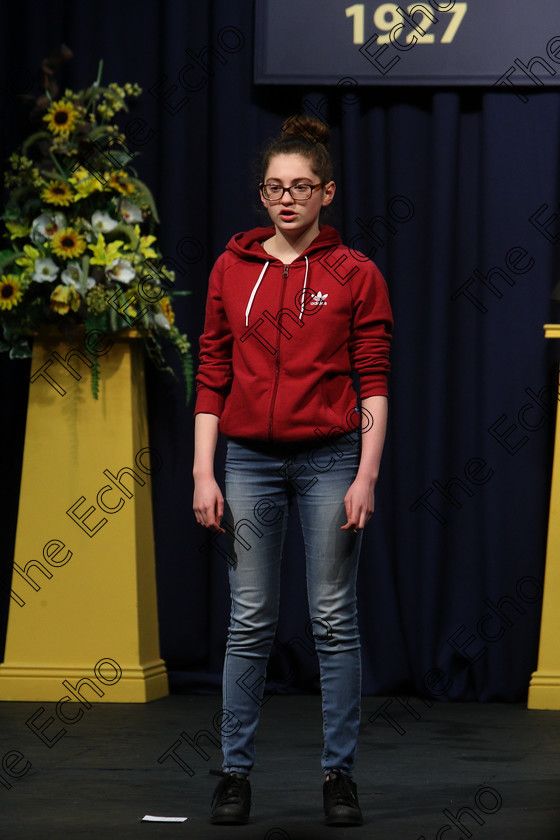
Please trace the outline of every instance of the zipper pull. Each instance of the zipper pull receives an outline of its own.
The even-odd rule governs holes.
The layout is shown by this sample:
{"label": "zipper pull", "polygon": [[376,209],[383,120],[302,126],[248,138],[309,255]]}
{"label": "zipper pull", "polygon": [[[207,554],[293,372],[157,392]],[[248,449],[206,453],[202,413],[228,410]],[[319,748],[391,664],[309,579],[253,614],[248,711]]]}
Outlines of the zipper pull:
{"label": "zipper pull", "polygon": [[287,264],[285,264],[283,268],[283,277],[284,279],[288,277],[289,269],[289,265]]}

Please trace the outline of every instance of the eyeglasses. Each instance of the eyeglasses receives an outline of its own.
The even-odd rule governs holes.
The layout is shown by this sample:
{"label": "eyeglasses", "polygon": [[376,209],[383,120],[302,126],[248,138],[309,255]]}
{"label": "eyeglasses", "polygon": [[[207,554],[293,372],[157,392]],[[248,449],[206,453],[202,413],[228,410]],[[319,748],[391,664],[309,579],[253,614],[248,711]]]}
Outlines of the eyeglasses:
{"label": "eyeglasses", "polygon": [[277,184],[261,184],[259,187],[265,199],[273,201],[277,201],[282,199],[287,190],[292,198],[299,201],[308,200],[311,198],[313,191],[325,185],[321,183],[315,185],[305,184],[301,183],[288,187],[283,187]]}

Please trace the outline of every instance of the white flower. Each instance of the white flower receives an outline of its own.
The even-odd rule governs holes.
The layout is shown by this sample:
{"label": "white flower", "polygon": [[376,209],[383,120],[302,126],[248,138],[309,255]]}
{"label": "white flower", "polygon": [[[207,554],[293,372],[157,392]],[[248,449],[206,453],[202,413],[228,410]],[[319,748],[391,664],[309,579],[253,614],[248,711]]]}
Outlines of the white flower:
{"label": "white flower", "polygon": [[106,269],[106,274],[108,278],[125,284],[129,283],[135,276],[135,272],[131,264],[127,259],[117,258],[110,263]]}
{"label": "white flower", "polygon": [[93,227],[88,220],[84,218],[80,220],[82,230],[82,234],[88,243],[93,241],[97,241],[98,234],[94,232]]}
{"label": "white flower", "polygon": [[38,258],[35,262],[34,269],[33,280],[37,282],[50,282],[55,280],[59,272],[59,269],[51,258]]}
{"label": "white flower", "polygon": [[170,329],[170,323],[166,316],[160,312],[154,314],[153,319],[155,325],[161,329],[166,329],[166,330]]}
{"label": "white flower", "polygon": [[119,211],[121,215],[125,220],[126,222],[130,224],[143,221],[143,215],[141,209],[133,203],[123,199],[120,204]]}
{"label": "white flower", "polygon": [[65,285],[72,285],[82,294],[95,286],[95,280],[88,276],[84,284],[84,278],[82,269],[79,263],[75,262],[70,262],[62,273],[60,278]]}
{"label": "white flower", "polygon": [[53,236],[60,230],[66,226],[66,220],[64,214],[60,213],[43,213],[36,218],[32,223],[31,232],[30,236],[33,242],[41,244]]}
{"label": "white flower", "polygon": [[113,219],[108,213],[101,211],[95,211],[92,216],[91,223],[94,230],[104,233],[113,230],[118,225],[118,221]]}

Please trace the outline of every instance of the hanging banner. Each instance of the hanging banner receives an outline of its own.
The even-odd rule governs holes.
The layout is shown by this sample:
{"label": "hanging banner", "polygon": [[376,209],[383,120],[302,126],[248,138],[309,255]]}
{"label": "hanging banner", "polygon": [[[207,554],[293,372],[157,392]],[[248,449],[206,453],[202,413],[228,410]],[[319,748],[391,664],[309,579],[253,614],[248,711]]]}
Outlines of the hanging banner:
{"label": "hanging banner", "polygon": [[256,0],[255,65],[255,82],[259,84],[472,85],[494,85],[507,88],[536,87],[560,84],[560,0],[533,0],[515,4],[512,0],[426,0],[409,4],[375,1],[352,3],[347,0]]}

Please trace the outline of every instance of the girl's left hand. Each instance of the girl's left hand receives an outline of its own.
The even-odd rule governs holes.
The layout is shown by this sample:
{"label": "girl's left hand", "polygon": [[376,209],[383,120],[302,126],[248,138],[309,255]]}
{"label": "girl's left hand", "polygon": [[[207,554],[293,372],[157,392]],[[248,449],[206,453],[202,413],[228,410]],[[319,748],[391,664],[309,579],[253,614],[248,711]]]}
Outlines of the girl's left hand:
{"label": "girl's left hand", "polygon": [[374,496],[375,480],[356,477],[346,494],[344,500],[347,518],[346,524],[341,526],[341,530],[362,530],[370,519],[374,511]]}

